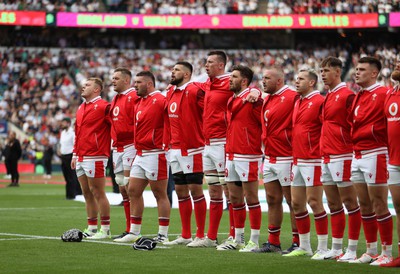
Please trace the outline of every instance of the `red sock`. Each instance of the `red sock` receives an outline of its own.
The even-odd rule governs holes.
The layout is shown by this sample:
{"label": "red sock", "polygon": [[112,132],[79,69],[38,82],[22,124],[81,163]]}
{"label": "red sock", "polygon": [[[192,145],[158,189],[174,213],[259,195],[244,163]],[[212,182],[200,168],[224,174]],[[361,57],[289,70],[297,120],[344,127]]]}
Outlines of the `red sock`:
{"label": "red sock", "polygon": [[370,243],[377,242],[377,235],[378,227],[375,213],[372,213],[368,215],[362,215],[362,220],[365,238],[367,243]]}
{"label": "red sock", "polygon": [[229,216],[229,236],[233,237],[234,239],[235,237],[235,229],[234,218],[233,207],[229,200],[228,202]]}
{"label": "red sock", "polygon": [[268,241],[269,243],[275,245],[280,245],[280,232],[281,228],[282,227],[278,226],[269,225],[268,228],[268,234],[269,232]]}
{"label": "red sock", "polygon": [[126,221],[126,230],[124,231],[129,232],[130,230],[130,201],[128,200],[123,200],[123,204],[124,210]]}
{"label": "red sock", "polygon": [[218,230],[223,211],[223,199],[216,199],[210,201],[209,218],[209,226],[207,234],[207,237],[212,240],[218,239],[217,238]]}
{"label": "red sock", "polygon": [[166,217],[159,217],[158,220],[160,226],[169,226],[170,219]]}
{"label": "red sock", "polygon": [[292,243],[296,243],[298,246],[300,243],[299,238],[299,234],[298,229],[292,229]]}
{"label": "red sock", "polygon": [[357,208],[350,210],[348,210],[348,226],[349,224],[348,231],[348,238],[352,240],[358,240],[359,238],[361,227],[362,221],[361,216],[360,209],[358,206]]}
{"label": "red sock", "polygon": [[179,199],[179,210],[181,219],[182,231],[182,237],[186,239],[191,238],[191,224],[192,204],[191,198],[192,197],[188,196],[181,199]]}
{"label": "red sock", "polygon": [[299,234],[305,234],[310,232],[310,220],[308,211],[298,214],[295,214],[296,225],[298,230]]}
{"label": "red sock", "polygon": [[110,216],[101,216],[101,225],[110,225]]}
{"label": "red sock", "polygon": [[141,225],[142,223],[142,217],[140,216],[130,216],[130,223],[133,224]]}
{"label": "red sock", "polygon": [[245,204],[232,204],[233,210],[234,224],[235,222],[235,228],[244,228],[246,219],[246,208]]}
{"label": "red sock", "polygon": [[317,235],[328,235],[328,220],[327,215],[325,211],[322,212],[314,215],[316,230]]}
{"label": "red sock", "polygon": [[331,212],[331,221],[332,237],[335,238],[342,239],[344,235],[344,232],[346,224],[346,219],[344,211],[344,210],[343,206],[341,209],[333,212]]}
{"label": "red sock", "polygon": [[196,232],[196,237],[200,238],[204,238],[205,223],[206,219],[207,206],[206,201],[204,195],[197,197],[193,197],[195,216],[197,229]]}
{"label": "red sock", "polygon": [[96,218],[87,218],[87,221],[88,225],[93,225],[97,226],[98,224],[98,219]]}
{"label": "red sock", "polygon": [[390,212],[387,212],[386,214],[379,216],[377,216],[377,220],[378,228],[382,245],[392,245],[393,237],[393,221],[392,216]]}
{"label": "red sock", "polygon": [[259,203],[255,203],[257,204],[248,204],[249,213],[250,225],[251,229],[260,230],[261,224],[261,208]]}

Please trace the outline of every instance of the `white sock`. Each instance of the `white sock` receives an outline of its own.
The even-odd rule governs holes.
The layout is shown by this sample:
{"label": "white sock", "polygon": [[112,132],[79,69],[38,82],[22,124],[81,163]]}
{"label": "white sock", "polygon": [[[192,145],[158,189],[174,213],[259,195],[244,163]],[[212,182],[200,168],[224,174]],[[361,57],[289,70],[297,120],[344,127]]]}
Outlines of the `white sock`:
{"label": "white sock", "polygon": [[135,224],[131,223],[130,232],[131,233],[135,235],[139,235],[141,231],[141,224]]}
{"label": "white sock", "polygon": [[245,244],[243,243],[245,243],[244,236],[244,228],[235,228],[235,239],[237,243]]}
{"label": "white sock", "polygon": [[353,240],[349,239],[348,242],[348,250],[354,252],[358,251],[357,250],[358,242],[358,240]]}
{"label": "white sock", "polygon": [[381,255],[385,255],[389,257],[392,257],[392,245],[382,245],[382,251]]}
{"label": "white sock", "polygon": [[333,236],[332,241],[332,249],[335,250],[342,250],[343,246],[343,238],[334,238]]}
{"label": "white sock", "polygon": [[371,255],[376,255],[378,253],[377,250],[377,242],[370,242],[372,243],[367,243],[367,248],[366,253],[370,254]]}
{"label": "white sock", "polygon": [[97,225],[88,225],[88,230],[93,231],[97,231]]}
{"label": "white sock", "polygon": [[317,235],[318,241],[318,245],[317,250],[322,250],[326,251],[328,248],[328,235]]}
{"label": "white sock", "polygon": [[300,249],[301,248],[308,251],[312,250],[311,248],[310,237],[310,233],[307,233],[303,234],[299,234],[300,245]]}
{"label": "white sock", "polygon": [[258,245],[259,244],[259,240],[260,230],[258,229],[251,229],[251,231],[250,240]]}
{"label": "white sock", "polygon": [[168,232],[169,226],[163,226],[159,225],[159,227],[158,234],[159,234],[163,235],[167,237],[168,236]]}

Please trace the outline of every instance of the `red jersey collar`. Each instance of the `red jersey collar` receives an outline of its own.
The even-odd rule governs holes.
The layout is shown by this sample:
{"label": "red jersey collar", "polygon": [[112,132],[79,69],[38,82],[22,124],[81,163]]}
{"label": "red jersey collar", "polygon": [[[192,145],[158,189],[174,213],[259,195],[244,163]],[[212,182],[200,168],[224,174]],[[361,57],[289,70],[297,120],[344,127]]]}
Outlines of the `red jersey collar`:
{"label": "red jersey collar", "polygon": [[284,85],[282,88],[275,92],[276,93],[271,94],[271,96],[280,95],[289,88],[288,85]]}
{"label": "red jersey collar", "polygon": [[301,99],[308,99],[318,94],[319,94],[321,93],[317,90],[315,90],[305,96],[303,96],[305,97],[301,96]]}
{"label": "red jersey collar", "polygon": [[93,103],[101,99],[101,98],[102,97],[98,96],[94,98],[90,101],[85,101],[86,104]]}
{"label": "red jersey collar", "polygon": [[376,83],[366,88],[361,89],[361,91],[367,91],[372,92],[376,89],[380,87],[382,87],[382,85],[378,83]]}
{"label": "red jersey collar", "polygon": [[133,91],[134,91],[136,90],[132,87],[128,89],[118,94],[122,95],[125,95]]}
{"label": "red jersey collar", "polygon": [[330,93],[334,93],[338,91],[340,89],[347,86],[346,85],[344,82],[342,82],[340,83],[335,87],[331,90],[327,91]]}
{"label": "red jersey collar", "polygon": [[177,89],[181,90],[185,90],[188,84],[192,82],[190,81],[188,82],[183,85],[179,87],[175,86],[174,91]]}

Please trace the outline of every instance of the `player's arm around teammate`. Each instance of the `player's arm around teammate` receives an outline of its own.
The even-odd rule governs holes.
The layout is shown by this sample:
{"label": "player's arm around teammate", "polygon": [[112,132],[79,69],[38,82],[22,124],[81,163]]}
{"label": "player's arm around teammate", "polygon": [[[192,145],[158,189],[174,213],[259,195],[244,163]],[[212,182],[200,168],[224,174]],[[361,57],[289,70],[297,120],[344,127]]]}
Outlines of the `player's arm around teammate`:
{"label": "player's arm around teammate", "polygon": [[141,237],[141,224],[144,208],[142,201],[145,188],[149,184],[152,191],[157,201],[159,226],[158,235],[154,240],[163,243],[168,241],[168,232],[170,212],[170,204],[167,195],[167,180],[168,176],[167,172],[168,168],[165,152],[162,148],[164,118],[165,98],[160,92],[155,90],[155,77],[150,71],[142,71],[137,74],[134,82],[134,86],[140,99],[136,108],[135,123],[135,146],[137,150],[137,155],[133,163],[129,178],[128,192],[132,207],[131,226],[129,234],[124,237],[124,241],[135,241]]}
{"label": "player's arm around teammate", "polygon": [[[261,144],[261,123],[260,119],[262,103],[261,97],[256,102],[252,103],[247,102],[246,98],[250,91],[249,85],[253,77],[253,72],[249,67],[239,65],[232,68],[232,72],[230,78],[230,89],[234,92],[234,96],[228,101],[227,112],[228,129],[227,132],[225,180],[227,183],[229,191],[229,196],[233,209],[233,214],[235,225],[235,240],[218,246],[217,250],[230,250],[239,249],[240,252],[251,252],[259,248],[259,237],[261,222],[261,210],[258,197],[258,173],[261,162],[262,155]],[[251,229],[250,240],[245,245],[244,230],[246,215],[246,203],[249,210],[250,222]]]}

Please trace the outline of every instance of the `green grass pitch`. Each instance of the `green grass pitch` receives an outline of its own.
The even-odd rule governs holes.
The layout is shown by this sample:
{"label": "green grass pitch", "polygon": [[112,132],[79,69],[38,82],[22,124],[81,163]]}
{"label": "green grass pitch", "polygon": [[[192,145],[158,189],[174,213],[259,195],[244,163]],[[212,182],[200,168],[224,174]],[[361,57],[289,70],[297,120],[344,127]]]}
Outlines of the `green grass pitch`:
{"label": "green grass pitch", "polygon": [[[77,243],[66,243],[61,241],[60,237],[63,232],[71,228],[85,229],[86,225],[85,207],[83,203],[65,200],[65,189],[64,185],[42,184],[23,184],[18,188],[5,188],[6,182],[2,181],[0,189],[0,273],[271,273],[300,274],[313,273],[399,273],[399,269],[388,269],[366,265],[354,265],[329,261],[313,261],[308,258],[286,258],[276,254],[250,254],[231,251],[217,251],[213,248],[191,249],[183,246],[169,247],[158,246],[154,251],[134,251],[130,244],[115,244],[112,240],[88,241]],[[143,216],[142,235],[154,236],[158,231],[157,212],[155,208],[146,208]],[[113,234],[120,234],[124,229],[124,221],[123,208],[119,206],[111,206],[111,230]],[[170,240],[174,239],[180,232],[179,212],[174,208],[171,213],[170,230]],[[290,245],[291,238],[288,215],[285,215],[281,236],[283,249]],[[228,224],[228,212],[224,211],[220,229],[219,240],[227,238]],[[267,219],[265,211],[263,214],[260,244],[267,239]],[[357,254],[361,255],[365,250],[365,241],[362,232]],[[316,237],[313,222],[312,231],[313,248],[316,248]],[[397,236],[394,231],[394,256],[397,256]],[[246,235],[249,236],[250,230],[247,219]],[[192,227],[194,233],[194,215]],[[347,245],[347,238],[343,241]]]}

